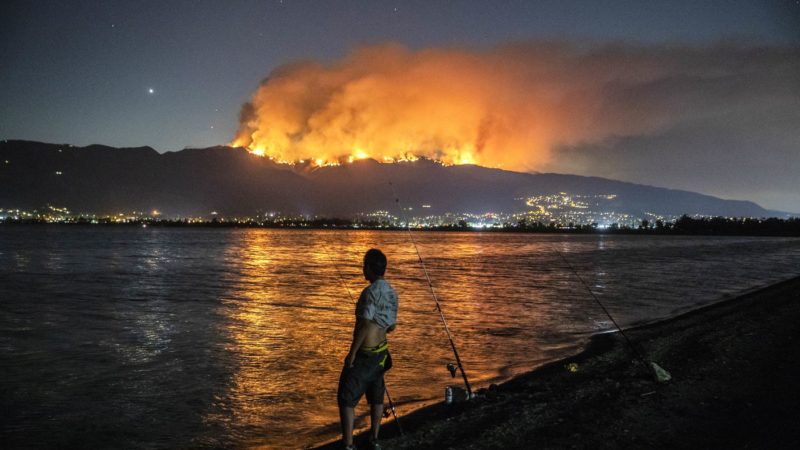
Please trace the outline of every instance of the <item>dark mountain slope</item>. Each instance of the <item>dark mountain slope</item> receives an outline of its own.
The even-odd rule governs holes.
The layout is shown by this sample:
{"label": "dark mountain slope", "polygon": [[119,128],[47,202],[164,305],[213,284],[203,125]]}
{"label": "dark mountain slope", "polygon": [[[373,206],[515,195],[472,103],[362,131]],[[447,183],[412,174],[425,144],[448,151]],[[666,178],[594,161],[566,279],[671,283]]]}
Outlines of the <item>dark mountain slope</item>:
{"label": "dark mountain slope", "polygon": [[615,194],[616,198],[606,205],[616,211],[640,214],[645,211],[661,214],[696,214],[734,216],[767,216],[776,214],[751,202],[726,200],[691,192],[653,187],[599,178],[570,175],[521,173],[470,165],[446,166],[427,160],[383,165],[373,160],[362,160],[349,164],[312,169],[280,165],[239,148],[213,147],[160,154],[150,147],[120,149],[97,145],[80,148],[64,145],[22,141],[0,141],[0,208],[39,208],[46,205],[65,206],[76,212],[105,214],[158,209],[168,216],[189,215],[205,216],[214,210],[226,215],[252,215],[259,211],[347,216],[355,213],[382,210],[397,212],[394,200],[396,191],[402,206],[414,208],[414,215],[422,204],[432,205],[424,213],[465,212],[508,212],[525,210],[524,197],[562,192],[578,195]]}

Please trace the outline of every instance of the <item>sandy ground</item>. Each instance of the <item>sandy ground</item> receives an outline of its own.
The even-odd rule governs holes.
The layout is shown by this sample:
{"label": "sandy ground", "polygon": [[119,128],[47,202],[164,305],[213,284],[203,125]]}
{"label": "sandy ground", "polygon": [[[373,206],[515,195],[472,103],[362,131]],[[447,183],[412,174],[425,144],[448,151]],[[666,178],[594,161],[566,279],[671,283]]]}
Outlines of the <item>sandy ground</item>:
{"label": "sandy ground", "polygon": [[[674,376],[668,383],[656,382],[649,367],[637,360],[618,333],[596,336],[586,351],[574,357],[548,365],[493,388],[482,390],[476,400],[456,405],[435,404],[399,418],[406,434],[400,437],[393,423],[384,426],[381,442],[384,449],[600,449],[701,448],[800,449],[800,277],[665,321],[626,331],[648,360],[655,361]],[[319,448],[330,449],[341,448],[340,441]],[[566,370],[569,363],[577,363],[577,372]],[[367,449],[362,435],[355,442]]]}

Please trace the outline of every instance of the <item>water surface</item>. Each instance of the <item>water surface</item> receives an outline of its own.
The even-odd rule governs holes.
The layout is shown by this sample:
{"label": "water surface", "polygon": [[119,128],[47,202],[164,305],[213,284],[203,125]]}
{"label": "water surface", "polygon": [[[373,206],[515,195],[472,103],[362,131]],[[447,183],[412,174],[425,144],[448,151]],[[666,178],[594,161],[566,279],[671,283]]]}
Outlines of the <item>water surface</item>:
{"label": "water surface", "polygon": [[[0,228],[0,355],[4,442],[13,445],[150,448],[198,446],[292,448],[336,437],[338,430],[335,387],[351,334],[353,307],[348,291],[355,297],[365,285],[359,264],[365,249],[382,248],[390,260],[387,277],[400,293],[399,329],[390,338],[395,366],[386,378],[401,413],[441,398],[445,384],[454,383],[444,365],[454,359],[407,232],[128,228],[114,227],[4,226]],[[482,387],[580,350],[592,333],[611,329],[611,324],[573,272],[577,273],[623,325],[654,320],[800,274],[800,238],[605,236],[413,232],[473,384]]]}

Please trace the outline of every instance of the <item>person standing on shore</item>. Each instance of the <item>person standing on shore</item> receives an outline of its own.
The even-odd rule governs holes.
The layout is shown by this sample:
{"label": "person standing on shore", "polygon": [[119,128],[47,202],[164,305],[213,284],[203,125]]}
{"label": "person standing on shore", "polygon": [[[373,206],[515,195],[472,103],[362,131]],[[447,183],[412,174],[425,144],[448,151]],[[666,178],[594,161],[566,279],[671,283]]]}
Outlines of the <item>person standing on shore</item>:
{"label": "person standing on shore", "polygon": [[356,318],[351,345],[340,376],[337,395],[342,430],[343,442],[346,450],[353,450],[353,432],[356,406],[364,393],[370,406],[371,426],[370,442],[373,450],[381,449],[377,441],[382,417],[385,386],[383,373],[391,367],[391,357],[388,351],[387,334],[395,329],[397,321],[398,300],[396,292],[383,277],[387,266],[387,258],[380,250],[372,248],[366,252],[363,262],[363,274],[370,283],[362,292],[356,306]]}

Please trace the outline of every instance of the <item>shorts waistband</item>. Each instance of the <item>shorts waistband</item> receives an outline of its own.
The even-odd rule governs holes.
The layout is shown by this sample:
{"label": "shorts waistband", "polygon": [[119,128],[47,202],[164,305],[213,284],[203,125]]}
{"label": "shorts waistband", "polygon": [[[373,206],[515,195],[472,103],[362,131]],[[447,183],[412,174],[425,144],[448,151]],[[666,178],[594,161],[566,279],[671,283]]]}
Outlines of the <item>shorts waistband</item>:
{"label": "shorts waistband", "polygon": [[358,351],[368,354],[376,354],[384,352],[388,350],[388,341],[383,341],[383,342],[373,347],[363,347]]}

